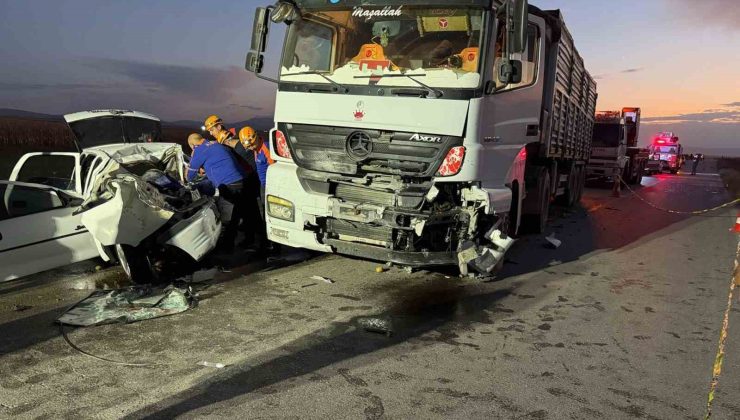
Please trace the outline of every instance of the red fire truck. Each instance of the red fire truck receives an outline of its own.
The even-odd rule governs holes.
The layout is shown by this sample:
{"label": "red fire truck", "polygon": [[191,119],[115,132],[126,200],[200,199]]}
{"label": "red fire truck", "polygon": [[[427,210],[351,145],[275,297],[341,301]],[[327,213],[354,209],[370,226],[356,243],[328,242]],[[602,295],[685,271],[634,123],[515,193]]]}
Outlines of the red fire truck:
{"label": "red fire truck", "polygon": [[649,147],[650,157],[646,169],[649,174],[660,173],[667,171],[673,174],[677,173],[684,163],[683,151],[682,146],[679,142],[679,138],[672,132],[660,132],[653,138]]}

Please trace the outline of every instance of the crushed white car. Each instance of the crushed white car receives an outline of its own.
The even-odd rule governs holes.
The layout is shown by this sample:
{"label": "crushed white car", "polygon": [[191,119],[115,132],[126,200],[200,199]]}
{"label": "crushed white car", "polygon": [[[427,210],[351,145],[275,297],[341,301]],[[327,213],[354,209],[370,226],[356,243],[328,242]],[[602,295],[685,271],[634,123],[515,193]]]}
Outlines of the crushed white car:
{"label": "crushed white car", "polygon": [[172,253],[172,249],[178,249],[198,261],[216,246],[221,229],[218,211],[213,198],[203,196],[186,186],[184,156],[180,145],[172,143],[160,143],[161,131],[159,120],[151,115],[132,111],[107,110],[83,112],[65,115],[65,119],[74,133],[79,153],[30,153],[23,156],[16,165],[10,179],[49,185],[65,190],[82,199],[75,213],[80,215],[81,224],[90,232],[100,255],[105,261],[118,260],[128,276],[136,283],[147,283],[158,277],[153,262],[166,254],[170,258],[179,258],[183,253]]}

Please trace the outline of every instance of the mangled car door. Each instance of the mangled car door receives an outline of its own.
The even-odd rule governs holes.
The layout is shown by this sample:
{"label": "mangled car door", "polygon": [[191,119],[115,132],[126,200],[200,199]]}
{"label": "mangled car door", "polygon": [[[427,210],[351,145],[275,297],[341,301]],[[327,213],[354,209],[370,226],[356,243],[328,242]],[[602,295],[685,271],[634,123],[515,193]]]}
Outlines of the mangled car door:
{"label": "mangled car door", "polygon": [[38,152],[23,155],[16,164],[9,178],[10,181],[14,181],[47,185],[58,189],[75,192],[80,195],[82,191],[80,179],[80,154],[72,152]]}
{"label": "mangled car door", "polygon": [[45,186],[2,181],[0,185],[0,281],[5,281],[98,256],[98,250],[92,237],[80,222],[80,216],[74,214],[80,200]]}

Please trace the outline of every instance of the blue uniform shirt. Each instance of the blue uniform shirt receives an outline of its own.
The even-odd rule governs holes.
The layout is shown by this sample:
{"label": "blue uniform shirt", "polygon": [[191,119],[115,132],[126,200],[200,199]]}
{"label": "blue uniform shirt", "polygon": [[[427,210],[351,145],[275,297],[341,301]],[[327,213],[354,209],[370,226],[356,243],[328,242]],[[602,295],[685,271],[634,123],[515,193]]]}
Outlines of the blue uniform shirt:
{"label": "blue uniform shirt", "polygon": [[224,146],[216,142],[208,142],[194,148],[187,177],[189,182],[197,175],[199,168],[204,168],[208,178],[217,189],[220,185],[231,184],[237,182],[243,179],[245,175],[244,171],[239,165],[233,153]]}
{"label": "blue uniform shirt", "polygon": [[255,161],[257,172],[260,182],[263,187],[266,185],[266,176],[267,170],[270,164],[271,164],[270,159],[267,155],[269,152],[269,146],[267,143],[263,143],[263,145],[260,149],[259,152],[255,153]]}

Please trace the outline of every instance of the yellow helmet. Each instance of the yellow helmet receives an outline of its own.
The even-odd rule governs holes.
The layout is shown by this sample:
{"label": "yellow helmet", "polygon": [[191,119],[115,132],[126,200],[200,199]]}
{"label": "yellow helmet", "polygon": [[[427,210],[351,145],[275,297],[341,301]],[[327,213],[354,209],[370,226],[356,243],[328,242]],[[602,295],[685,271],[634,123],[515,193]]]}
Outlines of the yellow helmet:
{"label": "yellow helmet", "polygon": [[[233,136],[230,134],[232,133],[227,130],[221,130],[221,131],[215,134],[215,138],[218,143],[223,144],[229,139]],[[233,147],[233,143],[229,145]]]}
{"label": "yellow helmet", "polygon": [[219,116],[215,115],[210,115],[212,116],[207,117],[204,123],[204,128],[205,130],[209,130],[215,126],[219,124],[223,124],[222,120]]}
{"label": "yellow helmet", "polygon": [[244,126],[239,132],[239,138],[243,146],[247,148],[251,147],[257,140],[257,133],[253,128],[249,126]]}

